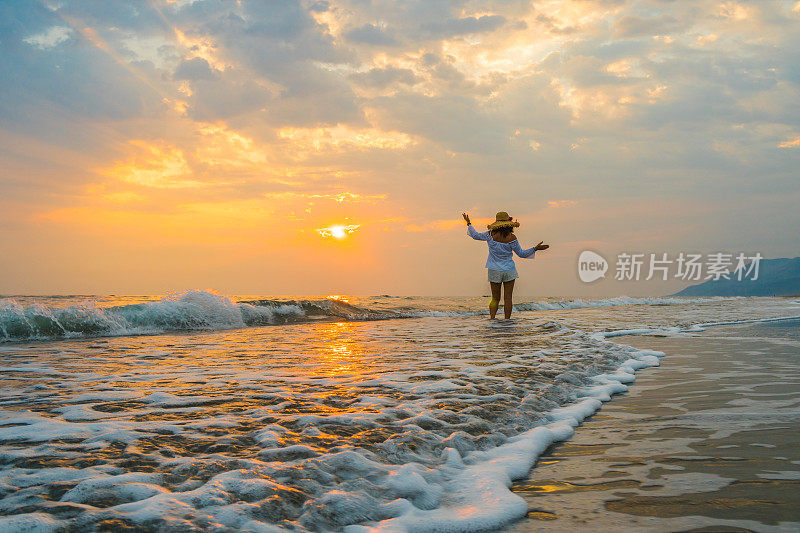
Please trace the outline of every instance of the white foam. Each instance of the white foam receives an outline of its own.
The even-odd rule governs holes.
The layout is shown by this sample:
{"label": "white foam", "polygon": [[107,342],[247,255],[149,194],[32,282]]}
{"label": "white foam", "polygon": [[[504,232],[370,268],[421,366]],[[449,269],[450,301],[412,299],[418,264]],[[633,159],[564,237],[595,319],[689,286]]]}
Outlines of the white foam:
{"label": "white foam", "polygon": [[754,323],[768,323],[800,319],[800,315],[765,318],[735,320],[725,321],[718,321],[693,324],[687,327],[667,327],[645,328],[622,329],[616,330],[595,332],[590,335],[593,339],[600,340],[621,336],[636,335],[680,336],[693,332],[703,331],[709,327],[726,325],[730,325]]}
{"label": "white foam", "polygon": [[59,501],[87,504],[93,504],[100,498],[106,499],[113,497],[117,503],[144,500],[159,494],[168,493],[168,490],[154,483],[160,481],[160,475],[141,473],[127,473],[113,476],[96,477],[82,481],[63,495]]}
{"label": "white foam", "polygon": [[0,531],[8,532],[27,533],[49,533],[59,531],[65,528],[67,524],[65,521],[55,519],[53,516],[43,513],[27,513],[8,516],[4,517],[0,517]]}
{"label": "white foam", "polygon": [[572,309],[607,307],[638,305],[654,305],[683,304],[715,301],[723,298],[680,298],[658,297],[636,297],[621,296],[617,297],[597,300],[587,300],[577,299],[551,302],[547,301],[542,301],[515,305],[514,308],[521,311],[530,310],[549,310]]}
{"label": "white foam", "polygon": [[742,320],[720,321],[696,324],[695,327],[704,328],[713,326],[728,325],[752,323],[777,322],[789,320],[800,320],[800,315],[795,315],[793,316],[776,317],[770,318],[748,319]]}
{"label": "white foam", "polygon": [[631,358],[624,361],[616,371],[593,377],[593,384],[579,391],[578,395],[584,399],[570,405],[552,410],[544,417],[550,422],[511,438],[504,444],[490,450],[472,452],[462,459],[458,451],[452,448],[446,448],[448,459],[444,468],[449,470],[449,475],[441,490],[447,497],[447,503],[434,509],[425,509],[415,505],[389,503],[386,510],[398,515],[371,525],[351,525],[344,529],[349,533],[403,531],[467,532],[498,529],[504,525],[525,515],[528,509],[524,499],[509,490],[513,480],[526,477],[541,454],[553,443],[569,439],[582,421],[599,410],[603,402],[609,401],[613,395],[627,390],[625,383],[633,382],[635,370],[659,364],[656,354],[665,355],[659,351],[631,349]]}

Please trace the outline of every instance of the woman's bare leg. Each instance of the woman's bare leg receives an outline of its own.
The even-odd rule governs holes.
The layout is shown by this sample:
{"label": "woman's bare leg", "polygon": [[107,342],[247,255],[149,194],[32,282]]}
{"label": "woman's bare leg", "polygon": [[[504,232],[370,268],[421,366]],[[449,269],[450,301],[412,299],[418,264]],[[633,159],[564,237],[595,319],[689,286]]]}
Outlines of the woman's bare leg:
{"label": "woman's bare leg", "polygon": [[[505,319],[509,319],[511,317],[513,305],[513,291],[515,280],[511,280],[503,283],[504,301],[504,311]],[[499,291],[498,294],[499,297]]]}
{"label": "woman's bare leg", "polygon": [[496,315],[498,309],[501,296],[501,288],[502,284],[498,283],[490,282],[492,298],[489,304],[490,318],[494,319]]}

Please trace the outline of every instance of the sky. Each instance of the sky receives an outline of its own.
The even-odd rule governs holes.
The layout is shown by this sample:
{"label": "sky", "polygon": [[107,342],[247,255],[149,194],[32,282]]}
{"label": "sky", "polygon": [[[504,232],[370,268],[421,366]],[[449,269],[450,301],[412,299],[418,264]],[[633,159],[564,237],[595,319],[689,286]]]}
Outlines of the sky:
{"label": "sky", "polygon": [[[614,260],[621,253],[759,253],[766,257],[800,256],[800,1],[613,0],[559,1],[327,0],[203,1],[0,1],[0,294],[154,294],[197,288],[232,294],[476,295],[486,293],[485,244],[468,239],[460,213],[466,210],[481,228],[503,209],[522,224],[516,232],[524,247],[544,241],[552,246],[533,260],[518,260],[518,294],[537,296],[666,295],[690,283],[672,276],[666,281],[613,280]],[[578,280],[577,259],[582,250],[594,250],[613,264],[606,278],[588,284]]]}

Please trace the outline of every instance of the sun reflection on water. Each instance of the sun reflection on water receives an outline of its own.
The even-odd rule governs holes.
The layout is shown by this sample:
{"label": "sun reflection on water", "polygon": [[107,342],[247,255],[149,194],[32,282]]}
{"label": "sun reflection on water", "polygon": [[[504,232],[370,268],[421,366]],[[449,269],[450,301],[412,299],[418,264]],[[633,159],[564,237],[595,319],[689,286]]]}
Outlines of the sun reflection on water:
{"label": "sun reflection on water", "polygon": [[366,355],[366,349],[359,339],[359,333],[353,323],[347,322],[333,322],[335,323],[320,324],[317,329],[320,342],[322,360],[326,363],[326,367],[321,369],[330,375],[353,374],[363,374],[369,369],[363,362]]}

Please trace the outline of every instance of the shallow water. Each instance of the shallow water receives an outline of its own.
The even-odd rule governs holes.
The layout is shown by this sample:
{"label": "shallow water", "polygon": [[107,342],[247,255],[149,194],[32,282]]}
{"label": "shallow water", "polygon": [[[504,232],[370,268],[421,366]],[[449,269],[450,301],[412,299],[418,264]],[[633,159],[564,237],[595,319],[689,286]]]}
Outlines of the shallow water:
{"label": "shallow water", "polygon": [[566,531],[579,529],[589,522],[597,530],[676,531],[798,531],[800,527],[800,410],[800,374],[796,371],[800,347],[800,320],[714,326],[689,338],[620,337],[621,342],[660,349],[668,354],[660,368],[644,373],[629,394],[613,402],[584,424],[570,442],[557,445],[542,456],[529,478],[515,483],[514,490],[525,498],[530,508],[529,518],[509,526],[508,531]]}
{"label": "shallow water", "polygon": [[[7,326],[49,314],[62,329],[17,331],[46,339],[21,342],[8,335],[0,348],[0,464],[0,526],[20,526],[109,528],[127,526],[173,529],[266,530],[272,527],[300,530],[331,530],[362,525],[423,531],[435,524],[443,530],[491,529],[525,515],[525,503],[507,490],[511,477],[521,477],[550,442],[570,437],[573,427],[611,394],[625,389],[634,369],[658,363],[655,354],[604,340],[612,331],[656,329],[663,335],[681,335],[702,323],[773,318],[800,315],[797,299],[544,301],[521,305],[512,322],[490,322],[482,313],[480,299],[353,299],[324,306],[316,299],[285,301],[253,297],[244,305],[204,292],[166,299],[129,300],[72,308],[74,301],[21,301],[5,304]],[[79,313],[94,317],[111,315],[121,329],[71,330],[87,338],[69,338],[62,318]],[[283,315],[299,319],[252,326],[243,319],[249,307],[296,307]],[[151,321],[129,335],[133,313]]]}

